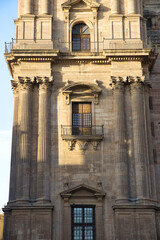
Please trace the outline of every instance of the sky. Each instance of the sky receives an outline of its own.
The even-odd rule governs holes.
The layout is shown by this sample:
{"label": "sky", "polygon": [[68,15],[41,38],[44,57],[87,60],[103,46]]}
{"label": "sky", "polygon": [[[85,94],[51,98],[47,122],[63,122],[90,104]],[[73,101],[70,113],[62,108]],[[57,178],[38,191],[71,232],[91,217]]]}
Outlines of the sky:
{"label": "sky", "polygon": [[16,19],[18,14],[18,0],[0,0],[0,8],[1,12],[0,17],[0,213],[2,207],[7,204],[8,199],[9,185],[10,168],[11,148],[12,129],[13,113],[13,103],[14,105],[13,93],[11,87],[10,81],[12,78],[9,72],[4,56],[4,48],[5,50],[4,42],[11,42],[11,39],[14,38],[14,19]]}

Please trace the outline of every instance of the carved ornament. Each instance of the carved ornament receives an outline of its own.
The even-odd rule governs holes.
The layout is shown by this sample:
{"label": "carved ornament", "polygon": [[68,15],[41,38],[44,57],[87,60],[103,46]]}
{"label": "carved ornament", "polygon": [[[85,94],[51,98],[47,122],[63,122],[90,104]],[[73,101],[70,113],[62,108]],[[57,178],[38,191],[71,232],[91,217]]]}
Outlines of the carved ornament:
{"label": "carved ornament", "polygon": [[132,90],[137,89],[142,89],[143,86],[151,88],[149,87],[151,87],[149,81],[146,81],[145,76],[140,76],[142,77],[136,76],[129,76],[123,77],[117,76],[119,77],[115,76],[111,76],[111,82],[110,86],[111,86],[113,90],[121,90],[123,91],[125,86],[130,86],[130,87]]}
{"label": "carved ornament", "polygon": [[11,79],[11,84],[14,95],[18,94],[19,90],[18,85],[18,83],[12,80]]}
{"label": "carved ornament", "polygon": [[37,76],[36,79],[36,81],[39,85],[39,90],[51,90],[53,85],[53,77],[41,77]]}
{"label": "carved ornament", "polygon": [[20,90],[27,91],[32,91],[33,89],[33,84],[35,80],[34,77],[20,77],[19,75],[18,80],[18,85]]}
{"label": "carved ornament", "polygon": [[98,104],[99,102],[99,96],[101,92],[102,91],[100,87],[99,87],[97,82],[93,84],[94,83],[84,82],[70,83],[68,80],[67,82],[63,89],[62,90],[63,95],[65,96],[66,104],[70,105],[70,100],[73,96],[79,98],[84,99],[88,98],[93,100],[94,104]]}

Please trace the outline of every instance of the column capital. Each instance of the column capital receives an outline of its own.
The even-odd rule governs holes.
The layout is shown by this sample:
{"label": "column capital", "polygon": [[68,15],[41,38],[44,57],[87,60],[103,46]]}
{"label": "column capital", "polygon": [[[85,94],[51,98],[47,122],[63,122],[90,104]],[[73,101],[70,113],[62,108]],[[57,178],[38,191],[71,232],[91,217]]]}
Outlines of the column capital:
{"label": "column capital", "polygon": [[142,91],[145,84],[144,81],[144,77],[129,77],[130,83],[131,91],[139,91],[137,90]]}
{"label": "column capital", "polygon": [[51,89],[53,85],[53,77],[36,77],[36,81],[39,85],[39,90],[51,90]]}
{"label": "column capital", "polygon": [[19,91],[18,84],[18,83],[13,80],[11,80],[11,85],[14,95],[17,95]]}
{"label": "column capital", "polygon": [[18,82],[19,90],[32,91],[33,89],[33,84],[35,80],[35,78],[33,77],[20,77],[19,75],[18,80]]}
{"label": "column capital", "polygon": [[125,81],[123,77],[117,77],[111,76],[111,84],[110,84],[112,88],[112,89],[114,92],[117,91],[124,91]]}

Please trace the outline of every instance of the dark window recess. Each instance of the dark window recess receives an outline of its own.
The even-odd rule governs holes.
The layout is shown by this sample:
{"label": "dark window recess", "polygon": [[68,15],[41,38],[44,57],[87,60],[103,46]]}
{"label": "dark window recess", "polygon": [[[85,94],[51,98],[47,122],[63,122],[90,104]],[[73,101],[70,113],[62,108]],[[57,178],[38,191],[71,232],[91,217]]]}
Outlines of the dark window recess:
{"label": "dark window recess", "polygon": [[152,28],[152,20],[153,19],[149,18],[147,20],[147,28]]}
{"label": "dark window recess", "polygon": [[149,106],[150,110],[153,110],[153,97],[151,95],[149,98]]}
{"label": "dark window recess", "polygon": [[154,122],[151,122],[151,130],[152,136],[155,136],[154,126]]}
{"label": "dark window recess", "polygon": [[75,135],[90,135],[92,130],[92,116],[91,107],[91,103],[72,103],[72,134]]}
{"label": "dark window recess", "polygon": [[153,149],[153,157],[154,163],[157,163],[157,153],[156,149]]}
{"label": "dark window recess", "polygon": [[90,49],[90,31],[88,26],[83,23],[82,23],[75,25],[72,30],[72,50],[75,51],[89,51]]}
{"label": "dark window recess", "polygon": [[72,240],[95,240],[95,206],[91,205],[92,206],[86,205],[74,205],[72,206],[71,207],[71,219],[72,223],[71,224]]}

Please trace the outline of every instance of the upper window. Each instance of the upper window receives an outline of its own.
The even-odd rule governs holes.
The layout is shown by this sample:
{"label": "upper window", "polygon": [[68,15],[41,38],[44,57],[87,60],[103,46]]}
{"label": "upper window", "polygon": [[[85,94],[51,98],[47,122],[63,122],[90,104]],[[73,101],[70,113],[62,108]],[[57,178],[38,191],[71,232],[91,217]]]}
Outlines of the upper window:
{"label": "upper window", "polygon": [[72,134],[75,135],[90,135],[92,130],[92,118],[91,103],[83,103],[73,102],[72,105]]}
{"label": "upper window", "polygon": [[72,30],[72,50],[75,51],[89,51],[90,49],[90,31],[88,26],[83,23],[78,23],[80,24],[75,25]]}
{"label": "upper window", "polygon": [[89,206],[77,205],[73,205],[72,208],[72,240],[95,240],[95,206]]}

